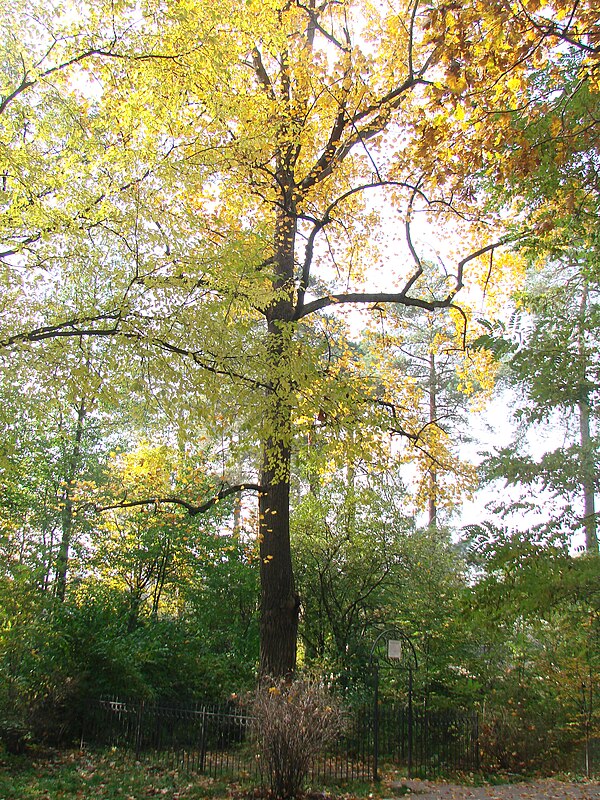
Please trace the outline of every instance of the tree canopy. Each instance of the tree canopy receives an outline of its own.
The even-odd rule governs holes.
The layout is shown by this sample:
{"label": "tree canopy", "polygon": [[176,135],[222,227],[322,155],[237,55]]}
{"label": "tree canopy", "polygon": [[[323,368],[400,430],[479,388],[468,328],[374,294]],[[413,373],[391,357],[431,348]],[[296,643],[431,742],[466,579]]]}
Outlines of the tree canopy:
{"label": "tree canopy", "polygon": [[[461,349],[476,335],[473,310],[483,302],[497,306],[522,282],[523,258],[508,247],[540,231],[552,209],[548,180],[559,186],[564,202],[593,213],[593,198],[575,174],[595,175],[594,105],[598,94],[598,13],[593,3],[413,2],[244,2],[44,3],[11,1],[4,16],[0,162],[2,218],[0,345],[9,375],[17,361],[45,377],[54,358],[77,389],[72,412],[83,423],[90,402],[117,403],[129,390],[136,401],[132,415],[154,414],[183,451],[196,448],[201,435],[221,442],[221,460],[210,487],[199,481],[197,497],[173,495],[173,486],[162,486],[159,498],[131,488],[111,505],[171,502],[195,514],[248,487],[258,495],[261,672],[278,676],[294,670],[300,601],[293,576],[290,536],[290,486],[293,458],[318,429],[320,446],[311,450],[321,468],[389,451],[389,435],[402,436],[423,454],[425,474],[434,475],[447,445],[435,407],[427,410],[399,362],[395,380],[359,353],[353,308],[377,318],[388,309],[450,315],[446,346]],[[525,180],[544,198],[531,216],[521,209],[509,219],[489,200],[491,183],[519,193]],[[64,479],[69,482],[82,461],[76,428]],[[63,513],[63,542],[68,550],[71,523]],[[483,355],[471,368],[490,369]],[[62,508],[71,509],[72,496],[66,490]],[[380,359],[387,372],[395,359]]]}

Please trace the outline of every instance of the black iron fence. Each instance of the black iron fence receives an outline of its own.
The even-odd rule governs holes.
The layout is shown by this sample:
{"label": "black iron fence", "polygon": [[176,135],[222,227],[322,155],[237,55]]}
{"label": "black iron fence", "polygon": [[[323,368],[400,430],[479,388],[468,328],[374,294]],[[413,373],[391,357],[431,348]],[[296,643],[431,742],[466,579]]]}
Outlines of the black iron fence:
{"label": "black iron fence", "polygon": [[131,750],[137,759],[147,754],[159,755],[170,764],[180,766],[191,772],[199,772],[214,777],[222,775],[253,776],[257,773],[257,765],[249,745],[248,729],[252,720],[243,708],[233,703],[222,704],[158,702],[119,700],[99,700],[89,704],[82,730],[83,744],[114,746]]}
{"label": "black iron fence", "polygon": [[375,750],[379,764],[388,764],[405,767],[409,774],[430,777],[446,773],[475,771],[479,769],[479,742],[478,715],[474,712],[442,711],[426,711],[399,706],[380,704],[377,713],[377,746]]}
{"label": "black iron fence", "polygon": [[[89,703],[82,735],[83,743],[126,748],[135,753],[136,759],[151,754],[162,759],[170,766],[215,777],[226,776],[262,781],[261,763],[252,745],[250,733],[252,718],[242,704],[232,702],[218,705],[203,703],[184,704],[137,701],[103,700]],[[415,775],[429,776],[445,772],[477,770],[479,753],[477,715],[472,714],[413,711],[409,716],[406,708],[379,704],[377,726],[372,706],[357,707],[349,713],[344,735],[312,764],[310,783],[331,781],[372,779],[377,756],[379,768],[388,766],[408,771]],[[376,749],[374,730],[378,732]]]}

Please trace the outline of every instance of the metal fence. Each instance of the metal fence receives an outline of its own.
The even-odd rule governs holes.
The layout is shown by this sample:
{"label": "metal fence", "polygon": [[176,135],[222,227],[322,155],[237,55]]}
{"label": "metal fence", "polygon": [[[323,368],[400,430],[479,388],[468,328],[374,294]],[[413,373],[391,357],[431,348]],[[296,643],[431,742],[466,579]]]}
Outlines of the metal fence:
{"label": "metal fence", "polygon": [[158,702],[119,700],[99,700],[90,703],[83,723],[82,740],[85,744],[114,746],[133,751],[137,760],[147,754],[158,755],[172,766],[179,766],[191,772],[199,772],[214,777],[223,775],[252,776],[257,775],[257,765],[248,743],[248,730],[252,720],[244,709],[232,703],[221,704]]}
{"label": "metal fence", "polygon": [[[202,703],[185,704],[114,700],[89,702],[82,737],[85,744],[116,746],[134,751],[137,759],[150,754],[171,766],[216,777],[247,778],[262,782],[260,763],[252,745],[250,733],[252,718],[243,706],[234,702],[217,705]],[[409,771],[413,774],[425,776],[461,770],[477,770],[479,751],[476,714],[412,712],[409,719],[407,709],[381,704],[378,709],[378,724],[374,726],[374,713],[372,705],[351,710],[345,730],[332,747],[312,764],[309,778],[312,784],[329,781],[368,780],[373,779],[376,750],[379,764]],[[374,730],[378,732],[376,749]]]}
{"label": "metal fence", "polygon": [[479,769],[479,734],[477,713],[473,712],[412,710],[404,706],[380,705],[377,711],[377,758],[380,763],[405,767],[409,775],[431,777],[445,773],[475,771]]}

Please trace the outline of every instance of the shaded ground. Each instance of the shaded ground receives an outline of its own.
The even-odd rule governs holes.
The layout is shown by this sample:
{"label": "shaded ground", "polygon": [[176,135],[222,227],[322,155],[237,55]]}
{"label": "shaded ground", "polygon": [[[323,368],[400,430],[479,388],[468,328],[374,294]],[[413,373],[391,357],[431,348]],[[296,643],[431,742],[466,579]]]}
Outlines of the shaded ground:
{"label": "shaded ground", "polygon": [[[158,763],[154,764],[137,761],[117,750],[110,749],[105,751],[38,751],[19,756],[10,756],[0,753],[0,800],[151,800],[253,800],[268,799],[267,792],[254,791],[203,776],[194,776]],[[336,795],[324,793],[309,795],[312,800],[378,800],[411,798],[415,800],[600,800],[600,782],[568,783],[550,779],[504,785],[468,786],[409,779],[390,781],[391,776],[377,787],[366,785],[358,795],[351,791]]]}
{"label": "shaded ground", "polygon": [[512,784],[476,787],[407,779],[393,784],[392,789],[399,796],[403,786],[411,790],[405,795],[416,800],[600,800],[600,782],[569,783],[552,779],[546,779]]}

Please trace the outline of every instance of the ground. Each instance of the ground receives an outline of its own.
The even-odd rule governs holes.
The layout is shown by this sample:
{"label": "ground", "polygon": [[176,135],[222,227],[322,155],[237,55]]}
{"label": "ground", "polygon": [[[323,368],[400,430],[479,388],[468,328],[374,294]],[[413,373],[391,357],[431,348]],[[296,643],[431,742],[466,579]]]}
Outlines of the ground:
{"label": "ground", "polygon": [[[204,776],[191,775],[160,763],[142,763],[114,749],[103,751],[32,751],[19,757],[0,753],[0,800],[151,800],[240,800],[265,798],[265,794]],[[506,784],[476,786],[398,778],[391,774],[377,786],[364,784],[359,792],[352,786],[331,793],[315,792],[308,795],[308,800],[401,800],[408,797],[417,800],[600,800],[600,782],[570,782],[548,779]]]}
{"label": "ground", "polygon": [[412,797],[416,800],[600,800],[600,782],[585,782],[577,783],[548,779],[499,785],[477,786],[468,786],[407,779],[393,784],[391,788],[398,797],[402,791],[402,786],[407,788],[406,797]]}

